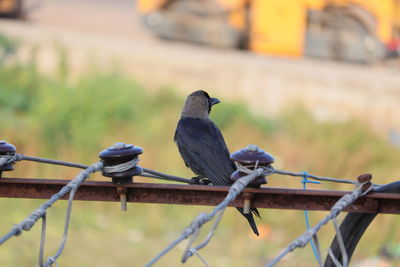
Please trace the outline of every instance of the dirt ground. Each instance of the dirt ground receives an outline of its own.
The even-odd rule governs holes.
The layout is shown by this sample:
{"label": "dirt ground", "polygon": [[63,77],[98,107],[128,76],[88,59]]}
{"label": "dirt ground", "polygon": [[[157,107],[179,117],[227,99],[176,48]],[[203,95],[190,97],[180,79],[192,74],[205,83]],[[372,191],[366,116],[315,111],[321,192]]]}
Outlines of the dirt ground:
{"label": "dirt ground", "polygon": [[[362,119],[378,131],[384,134],[400,131],[400,117],[396,115],[400,108],[400,69],[397,64],[392,62],[370,66],[355,65],[326,61],[272,57],[242,51],[222,50],[172,42],[159,41],[144,29],[135,10],[135,1],[121,0],[110,1],[104,0],[53,0],[37,1],[31,0],[27,2],[28,14],[26,21],[0,20],[0,31],[16,37],[29,47],[33,44],[38,46],[41,70],[52,73],[57,63],[57,48],[65,47],[72,68],[76,73],[80,73],[93,66],[93,60],[97,65],[107,68],[118,64],[124,72],[150,87],[173,86],[179,89],[183,94],[200,89],[204,89],[224,100],[245,101],[256,112],[272,116],[291,106],[300,103],[310,109],[318,120],[340,121],[355,117]],[[29,57],[31,49],[25,49],[20,56]]]}

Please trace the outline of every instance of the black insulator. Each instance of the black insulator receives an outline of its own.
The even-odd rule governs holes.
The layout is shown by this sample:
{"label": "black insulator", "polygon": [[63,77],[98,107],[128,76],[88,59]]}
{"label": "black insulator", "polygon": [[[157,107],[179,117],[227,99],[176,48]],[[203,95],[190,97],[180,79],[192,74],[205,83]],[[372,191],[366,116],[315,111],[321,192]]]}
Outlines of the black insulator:
{"label": "black insulator", "polygon": [[[13,145],[5,141],[1,140],[0,141],[0,157],[5,156],[11,156],[15,155],[16,149],[17,148]],[[3,171],[10,171],[14,169],[13,167],[13,163],[15,162],[10,162],[0,167],[0,173]]]}
{"label": "black insulator", "polygon": [[257,162],[258,160],[258,166],[265,166],[265,167],[273,163],[274,159],[272,155],[259,148],[258,146],[252,145],[248,145],[248,146],[242,149],[232,153],[229,157],[234,161],[240,162],[242,165],[246,166],[251,165],[249,166],[254,166]]}
{"label": "black insulator", "polygon": [[[267,167],[271,165],[274,161],[274,159],[272,155],[268,153],[254,145],[249,145],[242,149],[232,153],[230,156],[231,159],[244,167],[251,170],[255,169],[259,167]],[[264,175],[255,178],[249,185],[251,187],[259,187],[263,184],[267,183]],[[248,173],[238,170],[233,172],[231,176],[231,180],[235,181],[239,179],[244,176],[248,175]]]}
{"label": "black insulator", "polygon": [[[139,155],[143,153],[143,149],[135,146],[131,144],[117,143],[116,144],[99,153],[99,156],[104,163],[105,168],[120,165],[131,161],[138,158]],[[132,182],[132,177],[141,174],[143,170],[142,168],[134,164],[133,163],[132,168],[115,172],[108,172],[105,170],[103,170],[102,175],[108,177],[112,177],[112,181],[117,184],[126,184]]]}

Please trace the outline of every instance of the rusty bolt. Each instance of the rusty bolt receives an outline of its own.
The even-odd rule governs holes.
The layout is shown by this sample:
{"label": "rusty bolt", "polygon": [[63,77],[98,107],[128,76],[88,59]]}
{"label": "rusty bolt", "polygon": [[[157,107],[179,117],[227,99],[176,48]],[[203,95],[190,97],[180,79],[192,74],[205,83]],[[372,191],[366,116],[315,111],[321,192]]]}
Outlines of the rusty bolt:
{"label": "rusty bolt", "polygon": [[[136,158],[144,152],[142,148],[133,146],[132,144],[116,143],[115,145],[106,149],[99,153],[99,156],[104,163],[104,166],[107,167],[120,165],[128,162]],[[117,185],[117,192],[120,197],[122,210],[125,211],[127,210],[126,201],[127,189],[122,185],[128,184],[133,182],[133,177],[142,173],[143,169],[135,164],[132,168],[116,172],[111,172],[111,173],[104,171],[102,173],[103,176],[110,177],[112,178],[112,182]]]}
{"label": "rusty bolt", "polygon": [[127,211],[127,191],[128,191],[126,187],[117,186],[117,194],[119,195],[121,204],[121,210],[123,211]]}
{"label": "rusty bolt", "polygon": [[364,191],[364,192],[369,189],[371,185],[372,175],[373,174],[366,173],[368,174],[363,174],[359,176],[358,177],[357,179],[359,183],[365,183],[362,187],[362,191]]}
{"label": "rusty bolt", "polygon": [[372,175],[368,173],[369,174],[363,174],[359,176],[358,176],[357,180],[361,183],[368,182],[370,182],[372,178]]}
{"label": "rusty bolt", "polygon": [[247,192],[243,192],[242,194],[244,199],[243,208],[243,213],[245,214],[249,214],[251,209],[251,203],[254,196],[252,193]]}

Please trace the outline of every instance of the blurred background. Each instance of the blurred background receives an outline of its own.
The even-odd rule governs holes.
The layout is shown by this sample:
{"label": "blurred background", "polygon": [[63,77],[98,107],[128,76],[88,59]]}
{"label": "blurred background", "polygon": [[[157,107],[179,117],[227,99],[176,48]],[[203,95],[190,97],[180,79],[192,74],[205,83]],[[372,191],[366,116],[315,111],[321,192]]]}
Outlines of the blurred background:
{"label": "blurred background", "polygon": [[[186,94],[202,89],[223,102],[213,109],[212,118],[220,128],[231,152],[250,144],[256,144],[275,156],[277,168],[293,171],[306,171],[318,175],[352,179],[362,173],[371,172],[375,183],[382,184],[397,180],[399,175],[400,141],[400,41],[400,0],[301,0],[283,1],[261,0],[69,0],[0,0],[0,138],[16,145],[18,153],[90,164],[98,160],[98,152],[116,142],[132,143],[145,148],[140,163],[143,167],[190,178],[194,175],[184,166],[173,140],[174,131]],[[75,201],[67,246],[59,261],[60,266],[142,266],[179,235],[198,213],[211,211],[211,207],[128,204],[128,213],[120,212],[119,203],[102,203]],[[302,211],[261,210],[260,237],[254,237],[245,220],[233,209],[227,209],[213,240],[201,253],[213,266],[263,266],[306,229]],[[362,239],[352,261],[354,266],[399,266],[400,243],[399,216],[381,214],[373,223]],[[38,225],[30,231],[10,240],[0,248],[0,266],[36,266],[41,231]],[[21,221],[44,200],[0,199],[0,234],[5,234],[13,224]],[[13,172],[5,173],[5,177],[72,179],[79,171],[19,161]],[[48,213],[48,239],[46,245],[46,256],[54,255],[62,234],[66,203],[55,203]],[[311,250],[309,246],[289,254],[279,266],[317,266]],[[296,179],[272,176],[267,186],[301,188],[302,184]],[[334,235],[333,227],[329,225],[320,232],[319,236],[324,256]],[[178,266],[183,246],[174,250],[160,261],[159,265]],[[348,186],[324,184],[310,186],[316,189],[353,190]],[[316,223],[327,213],[311,212],[311,225]],[[188,262],[187,266],[203,266],[194,258]],[[98,174],[93,179],[104,179]]]}

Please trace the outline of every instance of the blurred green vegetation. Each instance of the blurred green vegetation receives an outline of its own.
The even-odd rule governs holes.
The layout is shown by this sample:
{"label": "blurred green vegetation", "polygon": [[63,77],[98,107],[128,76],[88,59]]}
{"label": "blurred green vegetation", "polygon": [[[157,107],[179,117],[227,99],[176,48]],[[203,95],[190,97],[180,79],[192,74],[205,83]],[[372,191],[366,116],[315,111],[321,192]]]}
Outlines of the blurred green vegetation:
{"label": "blurred green vegetation", "polygon": [[[151,90],[120,73],[117,69],[107,71],[91,70],[75,79],[70,79],[66,51],[61,53],[58,74],[54,76],[44,75],[38,71],[34,48],[31,60],[23,62],[14,59],[0,65],[0,138],[15,144],[19,153],[85,163],[92,163],[98,160],[97,155],[104,148],[118,141],[140,145],[145,149],[140,165],[177,175],[190,177],[192,173],[185,167],[172,140],[184,99],[174,88],[162,88]],[[215,107],[211,117],[220,127],[231,150],[239,149],[250,143],[258,145],[276,156],[276,167],[294,171],[308,171],[319,175],[352,178],[362,173],[372,172],[376,183],[385,183],[395,179],[400,170],[398,163],[400,151],[372,132],[363,124],[357,121],[334,123],[315,121],[311,115],[299,106],[283,113],[277,118],[267,118],[253,114],[243,103],[227,103],[223,101]],[[68,244],[59,262],[61,266],[142,266],[177,236],[190,221],[200,212],[209,211],[211,207],[174,206],[142,204],[130,204],[127,213],[120,212],[118,203],[87,203],[76,201],[74,205]],[[301,211],[261,210],[262,221],[257,221],[263,234],[260,238],[254,238],[245,220],[233,209],[228,209],[212,242],[200,253],[214,266],[260,266],[272,258],[293,239],[305,230]],[[40,234],[40,222],[33,230],[9,241],[0,248],[0,266],[36,266]],[[400,221],[396,216],[380,216],[373,226],[380,231],[369,230],[356,253],[355,260],[376,254],[382,244],[399,241],[400,231],[396,226]],[[20,221],[44,201],[38,200],[14,199],[1,199],[0,235],[5,233],[15,223]],[[14,172],[4,174],[8,177],[74,178],[78,171],[66,168],[19,162]],[[48,240],[46,246],[47,256],[54,254],[61,237],[66,203],[60,202],[50,209],[48,216]],[[303,266],[316,265],[310,248],[294,252],[283,260],[282,266]],[[274,176],[269,178],[269,186],[287,186],[300,188],[301,184],[292,178]],[[182,246],[161,260],[160,265],[178,266]],[[324,253],[333,236],[332,228],[328,225],[319,235]],[[312,188],[352,190],[349,186],[323,184]],[[323,212],[313,212],[311,218],[314,223],[323,216]],[[189,266],[203,266],[194,258],[189,260]],[[218,96],[218,92],[209,91],[211,95]]]}

